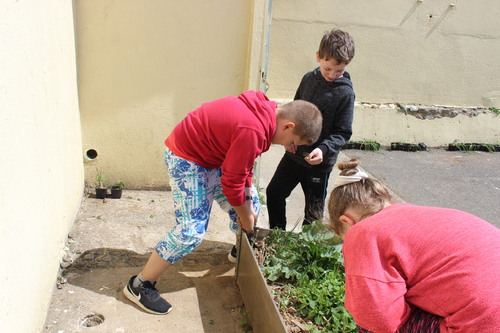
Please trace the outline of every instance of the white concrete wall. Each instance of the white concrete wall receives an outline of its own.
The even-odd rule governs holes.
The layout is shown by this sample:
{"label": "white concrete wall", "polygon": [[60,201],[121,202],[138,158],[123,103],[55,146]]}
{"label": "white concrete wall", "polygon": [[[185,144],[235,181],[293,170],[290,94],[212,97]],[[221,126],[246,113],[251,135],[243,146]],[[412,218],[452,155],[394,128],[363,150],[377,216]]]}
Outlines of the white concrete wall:
{"label": "white concrete wall", "polygon": [[207,101],[239,93],[247,88],[253,12],[253,1],[218,0],[209,2],[204,0],[181,1],[148,0],[100,1],[76,0],[76,15],[80,106],[82,115],[83,157],[90,148],[96,150],[99,156],[92,160],[85,158],[85,173],[88,184],[94,187],[96,170],[101,170],[107,179],[107,185],[112,185],[118,181],[124,181],[126,188],[160,188],[168,185],[166,169],[163,161],[164,141],[172,129],[187,113]]}
{"label": "white concrete wall", "polygon": [[474,114],[473,110],[468,110],[453,117],[437,117],[430,119],[421,119],[403,112],[396,106],[380,105],[371,105],[357,104],[354,111],[353,134],[351,140],[356,141],[375,140],[383,146],[389,147],[392,142],[418,143],[423,142],[429,147],[446,147],[455,141],[460,142],[472,142],[496,144],[500,142],[500,116],[486,110]]}
{"label": "white concrete wall", "polygon": [[81,136],[77,92],[72,7],[71,1],[47,0],[30,1],[24,0],[3,0],[0,4],[0,218],[0,282],[2,286],[0,301],[0,331],[5,332],[41,332],[55,282],[67,233],[80,204],[83,190],[83,166],[81,154]]}
{"label": "white concrete wall", "polygon": [[[323,33],[333,28],[339,28],[349,32],[354,38],[356,45],[356,56],[347,69],[351,74],[355,89],[357,102],[374,103],[394,103],[473,107],[500,107],[500,68],[499,64],[500,42],[500,2],[496,0],[465,1],[457,0],[350,1],[346,0],[273,0],[273,19],[272,23],[268,80],[269,84],[268,96],[278,99],[292,99],[303,75],[318,66],[314,56]],[[419,120],[412,116],[398,113],[397,109],[372,109],[359,106],[355,109],[354,132],[353,139],[376,139],[383,143],[403,140],[428,141],[430,145],[443,145],[454,139],[464,142],[475,141],[493,143],[500,142],[500,116],[492,113],[471,117],[461,115],[454,118]]]}
{"label": "white concrete wall", "polygon": [[500,106],[500,67],[497,62],[500,51],[500,2],[493,0],[463,1],[438,0],[366,1],[332,0],[273,0],[273,14],[269,82],[269,95],[278,98],[292,98],[303,74],[316,67],[315,54],[323,33],[333,28],[338,28],[348,31],[356,41],[356,56],[347,69],[352,75],[358,102],[381,103],[411,103],[468,106]]}

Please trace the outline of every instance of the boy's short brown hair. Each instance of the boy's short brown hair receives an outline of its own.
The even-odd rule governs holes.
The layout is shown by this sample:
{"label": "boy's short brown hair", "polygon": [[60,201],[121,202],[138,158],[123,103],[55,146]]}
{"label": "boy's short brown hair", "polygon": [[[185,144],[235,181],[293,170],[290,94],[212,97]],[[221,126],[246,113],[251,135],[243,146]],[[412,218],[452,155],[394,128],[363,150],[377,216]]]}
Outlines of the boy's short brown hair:
{"label": "boy's short brown hair", "polygon": [[289,120],[295,123],[295,127],[293,133],[301,138],[301,140],[307,141],[310,146],[317,141],[320,135],[322,126],[322,115],[318,108],[312,103],[302,100],[295,100],[279,107],[278,117]]}
{"label": "boy's short brown hair", "polygon": [[326,60],[333,58],[338,62],[348,64],[353,58],[355,54],[355,46],[354,41],[351,35],[344,31],[338,29],[334,29],[329,32],[325,33],[320,43],[318,52],[319,58]]}

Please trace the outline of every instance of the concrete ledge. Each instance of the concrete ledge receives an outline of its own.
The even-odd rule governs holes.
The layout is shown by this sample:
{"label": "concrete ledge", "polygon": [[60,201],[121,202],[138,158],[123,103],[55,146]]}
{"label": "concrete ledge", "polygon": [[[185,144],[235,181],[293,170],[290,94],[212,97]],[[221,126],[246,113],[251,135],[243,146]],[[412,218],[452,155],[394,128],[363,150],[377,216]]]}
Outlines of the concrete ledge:
{"label": "concrete ledge", "polygon": [[[370,140],[376,141],[383,146],[390,146],[391,142],[424,143],[429,147],[442,147],[454,142],[473,142],[493,144],[500,143],[500,114],[495,113],[484,107],[463,107],[433,106],[402,104],[382,104],[356,103],[354,112],[353,133],[351,140],[357,141]],[[290,99],[273,99],[280,104],[288,103]]]}
{"label": "concrete ledge", "polygon": [[401,142],[416,143],[423,142],[430,147],[442,147],[454,142],[477,142],[494,144],[500,142],[500,116],[486,109],[476,108],[425,107],[417,106],[356,104],[354,113],[353,132],[352,140],[374,140],[385,146],[389,146],[391,142]]}

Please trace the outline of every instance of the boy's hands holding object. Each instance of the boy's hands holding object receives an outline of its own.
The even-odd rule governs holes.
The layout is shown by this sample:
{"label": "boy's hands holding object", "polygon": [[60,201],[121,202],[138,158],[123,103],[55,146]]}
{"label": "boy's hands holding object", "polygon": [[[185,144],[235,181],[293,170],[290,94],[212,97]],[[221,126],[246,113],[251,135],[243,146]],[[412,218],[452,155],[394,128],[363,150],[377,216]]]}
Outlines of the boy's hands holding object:
{"label": "boy's hands holding object", "polygon": [[246,218],[242,219],[241,218],[239,215],[237,220],[240,227],[242,229],[246,232],[244,233],[250,234],[253,232],[255,224],[256,224],[256,219],[254,215],[249,215],[251,216],[246,216],[250,218]]}
{"label": "boy's hands holding object", "polygon": [[312,165],[316,165],[320,164],[323,160],[323,153],[321,149],[317,148],[315,148],[310,154],[305,157],[305,159],[308,163]]}
{"label": "boy's hands holding object", "polygon": [[252,197],[251,188],[245,188],[245,194],[247,199],[243,205],[239,206],[235,206],[233,207],[236,211],[238,215],[237,221],[241,229],[243,229],[247,234],[252,233],[255,225],[256,225],[257,215],[253,208],[252,201]]}

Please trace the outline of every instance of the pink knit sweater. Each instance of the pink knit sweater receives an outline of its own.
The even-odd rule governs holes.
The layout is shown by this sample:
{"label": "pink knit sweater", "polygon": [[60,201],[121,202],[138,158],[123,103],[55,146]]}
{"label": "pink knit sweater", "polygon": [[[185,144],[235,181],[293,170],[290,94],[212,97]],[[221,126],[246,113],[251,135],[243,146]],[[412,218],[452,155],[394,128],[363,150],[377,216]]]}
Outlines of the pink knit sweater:
{"label": "pink knit sweater", "polygon": [[405,322],[414,306],[443,317],[441,332],[500,332],[500,230],[491,224],[475,216],[461,211],[443,208],[417,206],[408,204],[394,204],[353,226],[347,233],[343,249],[346,271],[346,307],[360,326],[374,332],[394,332]]}

